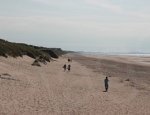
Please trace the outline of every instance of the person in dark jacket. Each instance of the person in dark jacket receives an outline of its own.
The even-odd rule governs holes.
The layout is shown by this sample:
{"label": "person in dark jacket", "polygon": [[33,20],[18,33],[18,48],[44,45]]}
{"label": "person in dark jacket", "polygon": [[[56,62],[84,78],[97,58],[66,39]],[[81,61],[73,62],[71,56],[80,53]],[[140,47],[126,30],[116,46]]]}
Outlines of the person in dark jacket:
{"label": "person in dark jacket", "polygon": [[66,63],[63,67],[64,69],[65,72],[67,68],[67,67]]}
{"label": "person in dark jacket", "polygon": [[108,77],[106,77],[104,81],[105,86],[105,90],[107,93],[109,86],[108,81],[109,83]]}
{"label": "person in dark jacket", "polygon": [[71,69],[71,65],[68,65],[68,68],[67,68],[69,72]]}

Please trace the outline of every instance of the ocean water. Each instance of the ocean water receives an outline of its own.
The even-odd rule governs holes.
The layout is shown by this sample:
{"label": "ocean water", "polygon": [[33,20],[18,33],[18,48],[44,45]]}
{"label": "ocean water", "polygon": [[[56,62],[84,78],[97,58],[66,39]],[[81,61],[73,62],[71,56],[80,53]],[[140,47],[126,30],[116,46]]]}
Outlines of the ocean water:
{"label": "ocean water", "polygon": [[141,56],[139,57],[143,56],[146,57],[144,56],[149,57],[150,57],[150,54],[118,54],[116,55],[127,56]]}
{"label": "ocean water", "polygon": [[116,56],[118,55],[119,56],[131,56],[144,57],[150,57],[150,53],[108,53],[94,52],[83,52],[80,54],[85,55],[89,56],[87,55],[95,56],[103,56],[107,55],[114,56],[112,55]]}

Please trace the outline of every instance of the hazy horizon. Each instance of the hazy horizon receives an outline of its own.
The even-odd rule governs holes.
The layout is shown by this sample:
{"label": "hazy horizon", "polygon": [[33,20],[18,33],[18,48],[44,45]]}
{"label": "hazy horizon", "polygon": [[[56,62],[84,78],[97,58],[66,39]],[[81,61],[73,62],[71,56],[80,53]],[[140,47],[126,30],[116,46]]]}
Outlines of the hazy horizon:
{"label": "hazy horizon", "polygon": [[150,52],[150,7],[150,1],[144,0],[142,1],[138,0],[128,0],[124,1],[116,0],[78,0],[74,1],[68,0],[54,0],[56,1],[48,0],[20,0],[22,1],[15,0],[11,1],[7,0],[4,1],[0,0],[0,38],[5,39],[12,42],[18,42],[41,46],[50,47],[56,47],[61,48],[65,50],[80,51],[95,52]]}

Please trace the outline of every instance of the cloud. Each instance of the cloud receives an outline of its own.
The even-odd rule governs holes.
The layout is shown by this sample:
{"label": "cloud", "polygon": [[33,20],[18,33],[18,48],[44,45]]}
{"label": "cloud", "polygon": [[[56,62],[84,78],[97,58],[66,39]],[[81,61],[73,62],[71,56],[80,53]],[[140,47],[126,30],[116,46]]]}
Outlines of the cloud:
{"label": "cloud", "polygon": [[91,5],[98,6],[106,9],[112,12],[119,13],[123,12],[122,11],[122,8],[118,5],[114,4],[107,0],[84,0],[85,2]]}
{"label": "cloud", "polygon": [[[33,2],[38,3],[45,4],[46,5],[50,5],[55,4],[56,5],[60,4],[64,5],[65,4],[76,5],[83,2],[94,6],[99,6],[103,8],[107,9],[113,12],[121,12],[122,10],[120,6],[115,4],[112,4],[110,1],[106,0],[83,0],[77,1],[79,0],[74,1],[66,0],[54,0],[56,1],[52,0],[32,0]],[[75,4],[76,3],[78,4]]]}
{"label": "cloud", "polygon": [[130,11],[129,12],[125,12],[127,15],[132,16],[139,18],[150,19],[150,15],[142,12]]}
{"label": "cloud", "polygon": [[[53,2],[50,0],[31,0],[34,2],[38,3],[49,4]],[[58,0],[56,0],[56,1],[57,1]]]}
{"label": "cloud", "polygon": [[112,3],[110,0],[84,0],[86,4],[87,3],[91,5],[96,7],[97,6],[105,9],[113,13],[119,14],[132,17],[144,18],[145,19],[149,18],[150,20],[150,15],[146,13],[137,11],[129,11],[122,7],[121,5]]}
{"label": "cloud", "polygon": [[70,3],[70,0],[32,0],[33,2],[38,3],[45,5],[62,5]]}
{"label": "cloud", "polygon": [[[65,9],[70,8],[73,7],[76,9],[78,6],[76,5],[82,4],[83,6],[90,5],[92,7],[98,7],[104,9],[104,11],[108,11],[114,14],[120,15],[122,16],[131,17],[143,19],[148,19],[146,18],[150,19],[150,14],[148,14],[145,12],[134,11],[126,9],[126,6],[124,4],[120,5],[122,4],[113,3],[113,1],[109,0],[78,0],[74,1],[68,0],[54,0],[56,1],[52,0],[32,0],[33,2],[38,3],[43,5],[54,6],[54,7],[56,6],[60,8],[61,6],[61,9]],[[65,10],[66,12],[64,12],[65,13],[70,11],[70,9],[68,9],[68,11],[66,10]],[[131,1],[127,1],[128,5],[130,2]],[[82,12],[81,9],[80,12]],[[62,13],[62,12],[64,11],[60,12]]]}
{"label": "cloud", "polygon": [[71,33],[74,37],[74,35],[81,36],[94,36],[97,38],[103,36],[104,38],[104,36],[109,38],[116,37],[120,38],[121,36],[128,37],[146,36],[150,36],[149,32],[150,30],[150,23],[146,22],[147,23],[140,22],[142,23],[136,22],[128,22],[124,23],[110,22],[99,22],[88,20],[81,19],[80,17],[78,18],[70,18],[70,19],[62,17],[54,17],[42,16],[38,16],[18,17],[10,17],[0,16],[0,22],[1,28],[0,26],[0,31],[16,31],[20,32],[20,31],[28,33],[34,32],[32,33],[43,33],[49,35],[54,34],[52,35],[56,34],[65,35],[63,34],[70,35],[71,37]]}

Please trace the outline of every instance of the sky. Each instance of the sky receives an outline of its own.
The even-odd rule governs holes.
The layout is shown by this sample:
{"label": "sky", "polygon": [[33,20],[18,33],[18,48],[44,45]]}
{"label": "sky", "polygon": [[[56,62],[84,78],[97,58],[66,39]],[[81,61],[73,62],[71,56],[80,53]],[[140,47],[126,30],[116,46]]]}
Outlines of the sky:
{"label": "sky", "polygon": [[54,47],[61,48],[65,50],[81,51],[96,52],[150,52],[150,4],[150,0],[0,0],[0,38],[13,42],[18,42],[41,46],[50,47]]}

